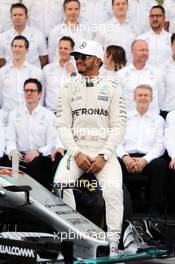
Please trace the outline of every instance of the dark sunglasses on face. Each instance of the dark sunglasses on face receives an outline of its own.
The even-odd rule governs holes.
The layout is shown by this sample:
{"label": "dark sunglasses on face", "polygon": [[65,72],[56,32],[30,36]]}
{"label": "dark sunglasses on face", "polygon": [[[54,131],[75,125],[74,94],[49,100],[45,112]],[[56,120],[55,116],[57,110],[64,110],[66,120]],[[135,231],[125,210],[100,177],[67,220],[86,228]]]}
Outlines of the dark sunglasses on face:
{"label": "dark sunglasses on face", "polygon": [[78,61],[78,59],[82,58],[80,59],[84,61],[90,57],[90,55],[80,54],[75,54],[74,57],[75,61]]}

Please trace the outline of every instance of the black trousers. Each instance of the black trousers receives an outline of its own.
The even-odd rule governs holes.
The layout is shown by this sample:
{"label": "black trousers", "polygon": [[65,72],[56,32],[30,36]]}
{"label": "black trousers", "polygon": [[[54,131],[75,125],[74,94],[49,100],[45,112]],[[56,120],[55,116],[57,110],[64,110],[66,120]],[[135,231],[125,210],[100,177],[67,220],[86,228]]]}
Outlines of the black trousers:
{"label": "black trousers", "polygon": [[167,188],[168,190],[168,205],[169,213],[173,215],[174,217],[175,215],[175,170],[171,169],[170,171],[169,169],[169,179]]}
{"label": "black trousers", "polygon": [[[51,184],[53,183],[52,170],[52,165],[50,156],[45,156],[39,155],[41,156],[36,157],[32,162],[28,163],[21,161],[20,162],[21,167],[19,167],[20,170],[29,175],[34,179],[40,183],[42,185],[49,190],[51,190]],[[10,167],[12,166],[12,162],[8,159],[8,156],[5,156],[4,166]]]}
{"label": "black trousers", "polygon": [[5,157],[4,156],[0,158],[0,166],[5,166]]}
{"label": "black trousers", "polygon": [[[145,177],[149,180],[150,184],[150,192],[151,210],[160,211],[162,207],[164,199],[165,187],[166,180],[168,176],[168,163],[162,156],[151,161],[139,174],[133,173],[128,172],[128,171],[122,159],[119,159],[120,164],[122,169],[123,176],[123,180],[129,190],[129,183],[132,179],[132,175],[137,175],[140,177]],[[146,154],[135,153],[134,154],[130,154],[131,157],[141,157],[145,155]]]}

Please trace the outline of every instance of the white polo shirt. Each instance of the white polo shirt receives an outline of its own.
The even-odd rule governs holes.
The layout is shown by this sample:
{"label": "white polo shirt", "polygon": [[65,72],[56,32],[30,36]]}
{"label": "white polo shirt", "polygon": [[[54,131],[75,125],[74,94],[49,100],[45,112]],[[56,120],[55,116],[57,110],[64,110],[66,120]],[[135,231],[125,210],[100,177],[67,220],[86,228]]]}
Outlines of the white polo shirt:
{"label": "white polo shirt", "polygon": [[22,152],[26,152],[32,149],[38,149],[44,156],[49,155],[55,146],[57,132],[56,127],[55,115],[50,111],[43,106],[39,105],[30,113],[25,105],[17,108],[11,111],[9,115],[7,130],[7,153],[14,149]]}
{"label": "white polo shirt", "polygon": [[3,121],[3,114],[0,108],[0,132],[1,130],[0,135],[0,158],[2,157],[5,152],[6,135],[5,127]]}
{"label": "white polo shirt", "polygon": [[[30,27],[27,24],[24,30],[21,34],[27,38],[29,42],[29,51],[27,55],[27,60],[32,64],[36,66],[41,67],[39,56],[44,56],[48,54],[47,50],[46,43],[44,36],[41,32],[34,28]],[[14,37],[19,36],[19,32],[18,34],[12,26],[10,29],[0,34],[0,58],[5,58],[7,62],[11,60],[12,58],[11,47],[11,43]]]}
{"label": "white polo shirt", "polygon": [[153,100],[150,106],[150,110],[159,113],[160,109],[160,106],[163,99],[162,96],[163,85],[162,80],[162,74],[160,70],[154,66],[147,64],[145,66],[142,70],[137,70],[133,64],[134,63],[132,63],[120,70],[116,72],[117,78],[118,78],[123,89],[125,99],[126,99],[127,106],[128,112],[130,112],[134,111],[135,107],[135,102],[133,98],[134,94],[134,91],[137,86],[142,84],[146,84],[151,86],[153,90]]}
{"label": "white polo shirt", "polygon": [[154,159],[162,156],[165,150],[163,143],[164,139],[163,137],[164,127],[164,119],[157,114],[147,111],[142,117],[136,110],[131,113],[128,117],[126,132],[124,138],[122,142],[117,149],[117,156],[121,158],[126,154],[136,153],[140,153],[147,154],[143,158],[149,163]]}
{"label": "white polo shirt", "polygon": [[63,0],[23,0],[22,3],[28,8],[29,20],[29,25],[39,30],[48,38],[48,34],[53,27],[62,22],[63,18]]}
{"label": "white polo shirt", "polygon": [[104,65],[100,68],[100,71],[99,69],[100,74],[104,76],[104,78],[108,78],[111,79],[111,78],[116,80],[118,83],[117,75],[117,71],[112,70],[108,70]]}
{"label": "white polo shirt", "polygon": [[166,150],[167,148],[168,153],[172,160],[173,159],[175,158],[175,111],[171,111],[170,114],[169,112],[166,118],[165,129],[165,134],[164,143]]}
{"label": "white polo shirt", "polygon": [[23,85],[26,79],[31,78],[35,78],[41,81],[42,83],[43,79],[43,74],[41,70],[41,69],[32,65],[25,61],[21,68],[18,69],[14,66],[12,62],[8,63],[0,69],[0,98],[1,106],[4,111],[8,113],[11,110],[15,108],[19,105],[24,103],[24,98]]}
{"label": "white polo shirt", "polygon": [[163,7],[165,8],[166,16],[166,21],[169,21],[170,25],[169,26],[169,32],[173,33],[174,31],[175,33],[175,0],[164,0]]}
{"label": "white polo shirt", "polygon": [[53,61],[57,60],[58,56],[58,43],[61,37],[65,36],[69,36],[70,37],[74,40],[75,44],[75,50],[83,40],[88,40],[92,39],[92,32],[89,25],[88,24],[84,24],[78,23],[77,26],[72,29],[71,29],[64,23],[61,24],[59,24],[50,31],[49,35],[48,44],[49,62],[53,62]]}
{"label": "white polo shirt", "polygon": [[168,111],[168,112],[174,110],[175,110],[175,85],[174,81],[175,77],[175,62],[172,57],[164,63],[161,68],[162,70],[164,86],[164,93],[163,98],[164,98],[161,105],[161,110]]}
{"label": "white polo shirt", "polygon": [[95,39],[106,49],[108,46],[113,45],[117,45],[122,47],[125,49],[128,62],[129,61],[131,61],[131,43],[134,41],[135,37],[134,30],[132,26],[132,25],[129,24],[127,20],[124,23],[120,24],[114,16],[111,20],[107,21],[103,29],[97,32],[96,37]]}
{"label": "white polo shirt", "polygon": [[[47,65],[43,68],[44,77],[45,97],[45,104],[48,109],[54,112],[58,111],[57,110],[58,104],[58,98],[61,90],[64,86],[65,84],[71,80],[71,78],[65,67],[61,67],[58,62],[54,62]],[[75,68],[76,70],[76,65]]]}
{"label": "white polo shirt", "polygon": [[21,1],[19,0],[1,0],[0,3],[0,33],[5,31],[9,29],[12,25],[10,14],[10,9],[12,4],[18,3]]}
{"label": "white polo shirt", "polygon": [[162,30],[160,34],[155,34],[153,30],[151,28],[150,30],[139,36],[137,39],[141,39],[145,40],[148,44],[149,48],[149,57],[148,62],[152,65],[160,66],[163,63],[170,57],[172,53],[171,48],[171,34],[168,32],[164,30]]}
{"label": "white polo shirt", "polygon": [[137,36],[142,33],[146,31],[150,28],[149,21],[149,14],[151,7],[158,4],[156,0],[128,0],[128,19],[131,24],[135,25],[136,32]]}
{"label": "white polo shirt", "polygon": [[80,17],[82,22],[85,22],[93,25],[97,25],[98,26],[99,24],[106,23],[107,20],[109,20],[112,14],[112,1],[100,0],[95,0],[97,1],[91,0],[80,0],[81,5],[80,12]]}

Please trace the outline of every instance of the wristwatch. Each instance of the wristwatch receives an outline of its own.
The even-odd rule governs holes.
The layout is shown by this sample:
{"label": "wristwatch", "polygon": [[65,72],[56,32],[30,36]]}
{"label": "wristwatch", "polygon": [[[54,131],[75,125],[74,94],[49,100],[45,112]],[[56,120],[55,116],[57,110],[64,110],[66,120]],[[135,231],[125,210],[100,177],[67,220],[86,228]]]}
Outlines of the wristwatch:
{"label": "wristwatch", "polygon": [[108,159],[107,155],[103,153],[99,153],[98,155],[100,155],[106,162]]}

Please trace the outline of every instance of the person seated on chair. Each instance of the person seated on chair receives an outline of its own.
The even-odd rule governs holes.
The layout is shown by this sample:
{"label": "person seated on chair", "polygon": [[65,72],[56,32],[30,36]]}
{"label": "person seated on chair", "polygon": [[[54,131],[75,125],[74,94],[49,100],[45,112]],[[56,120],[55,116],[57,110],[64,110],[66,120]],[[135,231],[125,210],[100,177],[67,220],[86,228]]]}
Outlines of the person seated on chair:
{"label": "person seated on chair", "polygon": [[163,143],[164,121],[162,117],[155,113],[150,111],[150,106],[153,99],[152,94],[152,90],[151,86],[143,84],[136,87],[134,91],[134,99],[136,106],[136,110],[129,114],[126,133],[122,142],[117,149],[117,155],[119,159],[122,169],[124,182],[128,183],[127,182],[128,178],[134,175],[139,175],[139,177],[146,176],[150,179],[151,183],[150,189],[151,197],[150,196],[151,204],[150,212],[153,215],[160,214],[161,212],[164,184],[166,175],[168,170],[166,161],[161,157],[164,153],[165,149]]}
{"label": "person seated on chair", "polygon": [[18,150],[24,166],[27,168],[25,172],[44,186],[48,189],[52,182],[51,171],[51,160],[49,156],[54,148],[56,137],[56,130],[55,115],[51,111],[44,107],[40,105],[40,99],[42,95],[42,86],[40,82],[36,79],[30,79],[25,80],[24,87],[24,95],[26,104],[18,107],[10,112],[8,121],[7,134],[7,153],[10,160],[11,160],[13,152],[14,151]]}
{"label": "person seated on chair", "polygon": [[[56,172],[54,180],[55,183],[66,182],[75,182],[84,172],[95,174],[99,183],[103,190],[103,197],[105,201],[106,207],[107,236],[110,242],[110,255],[114,255],[118,254],[118,244],[122,226],[123,212],[123,201],[122,178],[121,169],[115,155],[115,151],[122,139],[125,131],[126,123],[126,109],[120,85],[112,79],[106,78],[99,74],[99,70],[102,64],[104,56],[102,46],[96,41],[85,41],[80,44],[78,49],[70,54],[75,58],[78,71],[83,76],[76,80],[73,80],[67,84],[59,98],[58,115],[58,128],[61,139],[67,151],[60,163]],[[64,193],[64,201],[75,209],[75,202],[72,191],[67,189]]]}
{"label": "person seated on chair", "polygon": [[[106,231],[106,225],[104,217],[105,217],[105,204],[104,200],[102,196],[101,188],[99,184],[97,179],[93,173],[83,173],[81,177],[78,180],[76,184],[72,185],[67,185],[72,187],[76,204],[76,210],[98,226]],[[54,150],[51,155],[52,163],[52,175],[55,175],[58,166],[66,151],[60,141],[59,136],[57,139],[57,146]],[[133,213],[133,209],[130,194],[125,184],[123,186],[123,206],[124,204],[123,220],[132,218]],[[82,179],[86,182],[85,186],[80,183]],[[90,186],[94,187],[88,191],[91,187]],[[55,185],[54,188],[59,186]]]}

